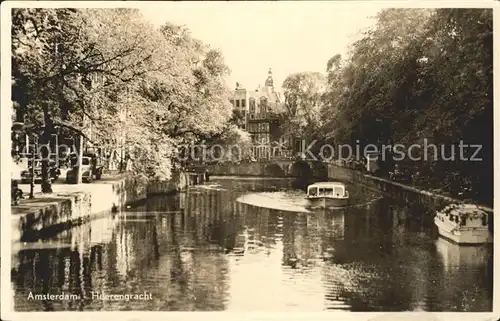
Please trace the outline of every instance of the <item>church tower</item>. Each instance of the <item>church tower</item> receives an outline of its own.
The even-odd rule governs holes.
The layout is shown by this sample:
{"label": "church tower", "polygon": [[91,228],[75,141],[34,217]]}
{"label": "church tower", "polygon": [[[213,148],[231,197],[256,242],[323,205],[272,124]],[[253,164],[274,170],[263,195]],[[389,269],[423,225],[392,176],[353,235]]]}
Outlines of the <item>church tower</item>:
{"label": "church tower", "polygon": [[267,87],[269,88],[265,88],[268,89],[273,90],[274,88],[273,83],[272,72],[271,68],[269,68],[268,75],[268,76],[265,82],[265,87]]}

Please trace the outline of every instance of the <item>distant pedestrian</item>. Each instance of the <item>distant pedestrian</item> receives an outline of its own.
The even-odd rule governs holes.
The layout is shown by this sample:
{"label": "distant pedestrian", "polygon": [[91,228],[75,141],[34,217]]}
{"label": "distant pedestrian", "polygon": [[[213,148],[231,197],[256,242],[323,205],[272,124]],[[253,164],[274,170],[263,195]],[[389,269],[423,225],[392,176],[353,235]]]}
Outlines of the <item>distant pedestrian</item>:
{"label": "distant pedestrian", "polygon": [[127,156],[126,162],[126,166],[125,171],[127,171],[127,172],[132,170],[132,160],[130,156]]}
{"label": "distant pedestrian", "polygon": [[19,200],[24,198],[23,195],[23,191],[19,188],[17,180],[11,180],[11,201],[13,205],[17,205],[19,204]]}

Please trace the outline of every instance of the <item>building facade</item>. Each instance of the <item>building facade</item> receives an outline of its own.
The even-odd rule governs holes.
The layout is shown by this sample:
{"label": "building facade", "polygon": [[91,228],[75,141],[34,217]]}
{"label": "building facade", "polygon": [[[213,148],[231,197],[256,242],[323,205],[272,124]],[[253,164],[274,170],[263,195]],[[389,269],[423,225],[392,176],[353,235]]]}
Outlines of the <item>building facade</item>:
{"label": "building facade", "polygon": [[245,89],[238,82],[231,98],[234,109],[240,112],[245,118],[245,124],[243,129],[250,133],[253,145],[253,154],[256,159],[266,159],[288,157],[290,146],[290,142],[282,136],[280,128],[279,114],[284,110],[284,100],[282,94],[275,90],[271,69],[269,69],[267,78],[264,83],[264,86],[259,86],[253,91]]}

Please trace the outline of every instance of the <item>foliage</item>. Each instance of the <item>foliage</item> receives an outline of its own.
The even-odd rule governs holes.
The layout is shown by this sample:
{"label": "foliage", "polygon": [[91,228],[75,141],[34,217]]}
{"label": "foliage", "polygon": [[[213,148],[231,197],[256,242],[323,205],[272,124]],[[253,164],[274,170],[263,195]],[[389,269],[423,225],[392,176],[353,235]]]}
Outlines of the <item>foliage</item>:
{"label": "foliage", "polygon": [[[69,130],[69,135],[81,134],[87,136],[95,144],[115,148],[127,148],[135,158],[134,169],[137,173],[150,177],[168,178],[174,162],[172,156],[175,145],[184,141],[195,141],[222,131],[232,115],[228,92],[224,85],[223,78],[229,71],[220,52],[210,49],[200,41],[191,37],[188,29],[167,23],[158,30],[145,22],[138,10],[132,9],[15,9],[13,13],[12,52],[13,101],[19,106],[16,110],[19,121],[23,118],[40,129],[38,134],[46,138],[57,126]],[[87,130],[92,127],[92,137]]]}
{"label": "foliage", "polygon": [[249,133],[243,130],[234,124],[229,123],[227,127],[218,135],[211,138],[208,142],[208,146],[213,146],[220,145],[222,153],[219,156],[214,148],[214,153],[212,154],[209,148],[208,160],[213,159],[219,159],[225,161],[231,161],[238,162],[250,158],[252,153],[252,141]]}
{"label": "foliage", "polygon": [[240,128],[243,128],[245,125],[246,124],[245,113],[244,111],[237,109],[233,109],[232,116],[229,122],[235,125]]}
{"label": "foliage", "polygon": [[[430,161],[407,162],[406,166],[414,172],[419,172],[429,179],[442,183],[452,191],[462,185],[467,185],[480,194],[473,196],[489,203],[492,198],[492,118],[493,114],[492,93],[492,9],[387,9],[378,14],[376,25],[352,46],[350,55],[343,59],[336,54],[327,64],[328,90],[324,97],[323,115],[329,116],[322,129],[338,143],[353,144],[357,139],[362,144],[396,143],[405,145],[431,143],[448,146],[446,153],[450,153],[451,145],[462,141],[466,144],[482,144],[481,162],[462,160],[448,161],[441,159]],[[461,157],[456,146],[456,158]]]}
{"label": "foliage", "polygon": [[300,132],[308,135],[313,135],[319,128],[322,124],[321,109],[321,97],[324,92],[326,79],[323,74],[316,72],[300,72],[289,75],[284,81],[282,86],[285,98],[284,110],[282,114],[283,119],[282,130],[285,134],[291,134]]}

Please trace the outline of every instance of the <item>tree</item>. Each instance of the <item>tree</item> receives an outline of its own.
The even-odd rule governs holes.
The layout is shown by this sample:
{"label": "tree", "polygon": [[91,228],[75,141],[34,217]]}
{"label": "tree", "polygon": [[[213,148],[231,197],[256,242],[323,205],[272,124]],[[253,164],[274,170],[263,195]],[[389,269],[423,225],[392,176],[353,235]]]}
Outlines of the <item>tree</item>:
{"label": "tree", "polygon": [[[229,94],[222,80],[229,71],[220,52],[210,49],[200,41],[192,38],[186,28],[167,23],[159,31],[144,21],[137,9],[15,9],[13,15],[13,100],[19,104],[18,113],[22,119],[25,114],[29,121],[42,129],[41,141],[46,142],[56,126],[62,127],[89,138],[85,129],[91,125],[93,143],[98,145],[105,144],[129,150],[136,158],[134,171],[145,176],[168,178],[172,167],[175,145],[187,141],[193,142],[222,131],[231,116],[231,107],[228,100]],[[51,192],[46,164],[43,169],[43,192]]]}
{"label": "tree", "polygon": [[[482,145],[481,162],[438,159],[420,162],[408,161],[407,166],[426,175],[428,181],[436,181],[450,188],[454,183],[458,186],[472,186],[472,190],[491,191],[478,197],[484,197],[485,202],[491,202],[492,180],[492,43],[492,11],[488,9],[387,9],[378,14],[376,25],[364,34],[362,38],[353,44],[349,56],[342,58],[336,55],[327,63],[328,81],[327,93],[323,96],[324,106],[322,113],[326,119],[322,131],[329,134],[336,142],[352,144],[359,140],[361,144],[394,142],[408,146],[412,144],[423,144],[424,139],[439,146],[443,145],[450,149],[461,141]],[[389,122],[386,126],[378,126],[379,120]]]}
{"label": "tree", "polygon": [[229,71],[220,52],[208,48],[199,41],[191,37],[187,29],[167,23],[161,29],[165,42],[174,47],[165,52],[175,63],[168,69],[152,74],[144,79],[139,88],[139,95],[149,102],[149,110],[154,116],[147,125],[153,130],[171,138],[178,143],[193,143],[207,138],[222,131],[232,115],[232,107],[229,101],[230,94],[223,82],[223,78]]}
{"label": "tree", "polygon": [[217,159],[236,162],[247,159],[251,156],[253,144],[249,133],[245,131],[233,124],[229,123],[222,132],[210,138],[207,143],[208,147],[219,145],[221,150],[220,155],[215,148],[209,148],[209,153],[207,156],[207,160],[217,160]]}
{"label": "tree", "polygon": [[300,72],[288,76],[285,80],[282,86],[285,98],[284,111],[286,121],[283,127],[283,131],[288,134],[300,132],[310,135],[314,135],[322,123],[320,112],[321,108],[321,97],[324,92],[326,79],[323,74],[316,72]]}
{"label": "tree", "polygon": [[[81,135],[86,136],[83,130],[85,117],[92,122],[110,121],[115,113],[112,105],[123,84],[128,82],[156,67],[152,59],[156,43],[144,38],[153,34],[151,27],[140,21],[138,10],[120,9],[97,10],[93,9],[80,10],[72,9],[15,9],[13,13],[12,46],[13,60],[13,100],[20,104],[20,113],[28,116],[29,121],[43,128],[40,138],[41,144],[47,144],[56,126],[65,127]],[[52,192],[48,172],[48,150],[44,150],[42,156],[42,192]],[[101,86],[94,86],[97,81]]]}
{"label": "tree", "polygon": [[[176,158],[178,148],[182,145],[198,143],[222,132],[231,116],[232,108],[229,102],[229,93],[224,85],[223,78],[229,71],[220,52],[210,49],[200,41],[191,37],[188,29],[168,23],[160,27],[161,39],[161,55],[155,59],[163,60],[165,67],[160,70],[149,73],[136,82],[138,86],[133,90],[136,94],[130,104],[136,106],[133,118],[136,129],[136,134],[131,134],[129,143],[141,159],[136,159],[136,172],[145,174],[149,177],[168,179],[172,168],[177,165],[180,160]],[[141,152],[142,146],[148,146],[147,150]]]}
{"label": "tree", "polygon": [[235,125],[240,128],[242,128],[245,126],[246,122],[245,116],[245,112],[238,109],[233,109],[232,116],[229,122]]}

